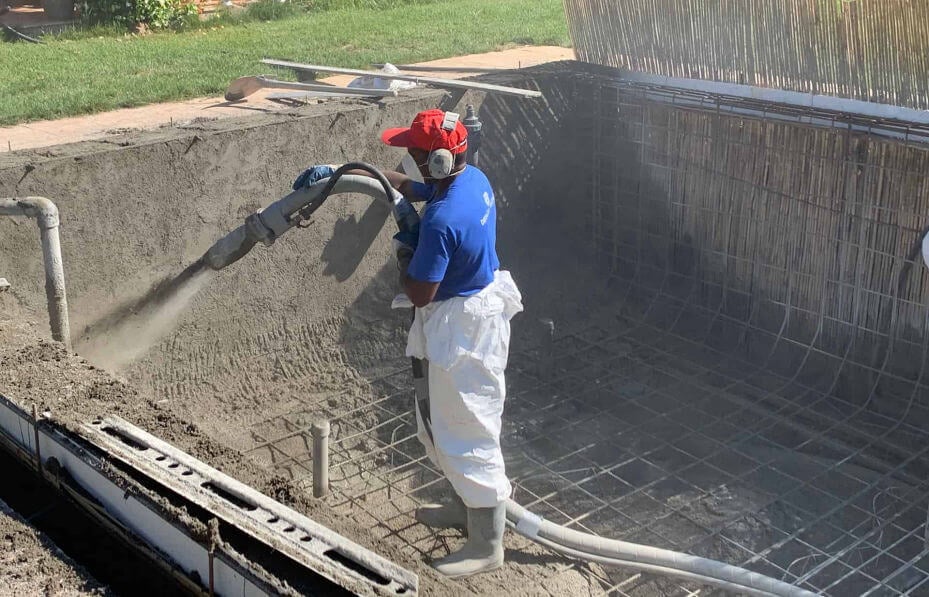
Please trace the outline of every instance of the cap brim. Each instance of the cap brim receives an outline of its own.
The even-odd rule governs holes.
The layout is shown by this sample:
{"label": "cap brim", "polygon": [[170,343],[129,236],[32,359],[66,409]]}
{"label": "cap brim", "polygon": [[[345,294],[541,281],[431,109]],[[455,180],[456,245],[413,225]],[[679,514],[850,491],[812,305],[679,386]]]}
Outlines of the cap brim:
{"label": "cap brim", "polygon": [[414,146],[410,137],[410,128],[406,127],[407,128],[392,128],[384,131],[381,136],[381,140],[387,145],[395,147],[402,147],[406,148]]}

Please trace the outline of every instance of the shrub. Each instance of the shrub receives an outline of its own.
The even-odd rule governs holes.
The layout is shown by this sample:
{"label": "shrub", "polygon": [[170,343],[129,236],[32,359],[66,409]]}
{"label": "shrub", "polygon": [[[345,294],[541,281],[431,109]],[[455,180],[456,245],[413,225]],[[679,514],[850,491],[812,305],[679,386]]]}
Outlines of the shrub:
{"label": "shrub", "polygon": [[134,24],[143,23],[153,28],[165,28],[179,25],[185,22],[187,18],[198,14],[198,9],[194,2],[187,0],[129,0],[134,3],[134,10],[133,14]]}
{"label": "shrub", "polygon": [[160,29],[177,26],[183,24],[198,12],[196,5],[188,0],[83,0],[80,7],[81,18],[87,23],[94,25],[101,24],[110,24],[130,27],[135,25],[142,24],[154,29]]}

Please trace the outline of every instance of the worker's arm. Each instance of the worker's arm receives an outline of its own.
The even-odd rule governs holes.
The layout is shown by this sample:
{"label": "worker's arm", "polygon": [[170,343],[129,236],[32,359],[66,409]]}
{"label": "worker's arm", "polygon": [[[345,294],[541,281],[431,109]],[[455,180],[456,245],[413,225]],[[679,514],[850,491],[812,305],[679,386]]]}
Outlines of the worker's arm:
{"label": "worker's arm", "polygon": [[439,282],[422,282],[409,276],[408,270],[414,255],[414,249],[407,243],[409,239],[401,233],[394,236],[396,254],[399,272],[399,282],[402,290],[408,297],[415,307],[420,308],[425,306],[432,302],[438,289]]}
{"label": "worker's arm", "polygon": [[439,282],[425,282],[417,280],[409,276],[405,270],[401,270],[401,285],[403,290],[415,307],[420,308],[430,304],[434,299],[440,284]]}
{"label": "worker's arm", "polygon": [[400,269],[400,285],[415,307],[421,308],[433,302],[448,267],[450,255],[454,252],[454,237],[450,230],[441,222],[425,221],[415,240],[400,232],[394,238],[398,242],[397,251],[398,265]]}

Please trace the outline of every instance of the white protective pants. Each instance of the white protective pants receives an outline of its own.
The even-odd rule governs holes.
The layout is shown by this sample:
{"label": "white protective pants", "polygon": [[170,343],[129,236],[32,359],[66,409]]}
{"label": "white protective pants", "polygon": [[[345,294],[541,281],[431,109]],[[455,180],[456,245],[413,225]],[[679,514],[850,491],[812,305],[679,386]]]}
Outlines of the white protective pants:
{"label": "white protective pants", "polygon": [[503,410],[506,391],[504,375],[508,356],[511,318],[523,309],[520,294],[508,271],[497,271],[493,283],[475,295],[437,302],[416,310],[407,345],[406,355],[428,361],[429,414],[432,436],[427,432],[417,405],[418,436],[432,462],[441,469],[468,508],[492,508],[510,497],[511,486],[506,475],[500,443]]}

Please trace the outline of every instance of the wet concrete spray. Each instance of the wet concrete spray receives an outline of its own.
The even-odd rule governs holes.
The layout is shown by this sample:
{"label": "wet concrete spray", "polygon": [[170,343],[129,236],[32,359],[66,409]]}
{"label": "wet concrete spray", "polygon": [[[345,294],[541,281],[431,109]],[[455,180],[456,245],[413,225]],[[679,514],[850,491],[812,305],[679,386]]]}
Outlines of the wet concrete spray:
{"label": "wet concrete spray", "polygon": [[175,277],[166,278],[156,284],[138,300],[123,305],[87,326],[76,343],[78,351],[92,361],[111,370],[120,370],[143,356],[160,341],[174,331],[181,316],[201,290],[207,286],[216,273],[198,260]]}

